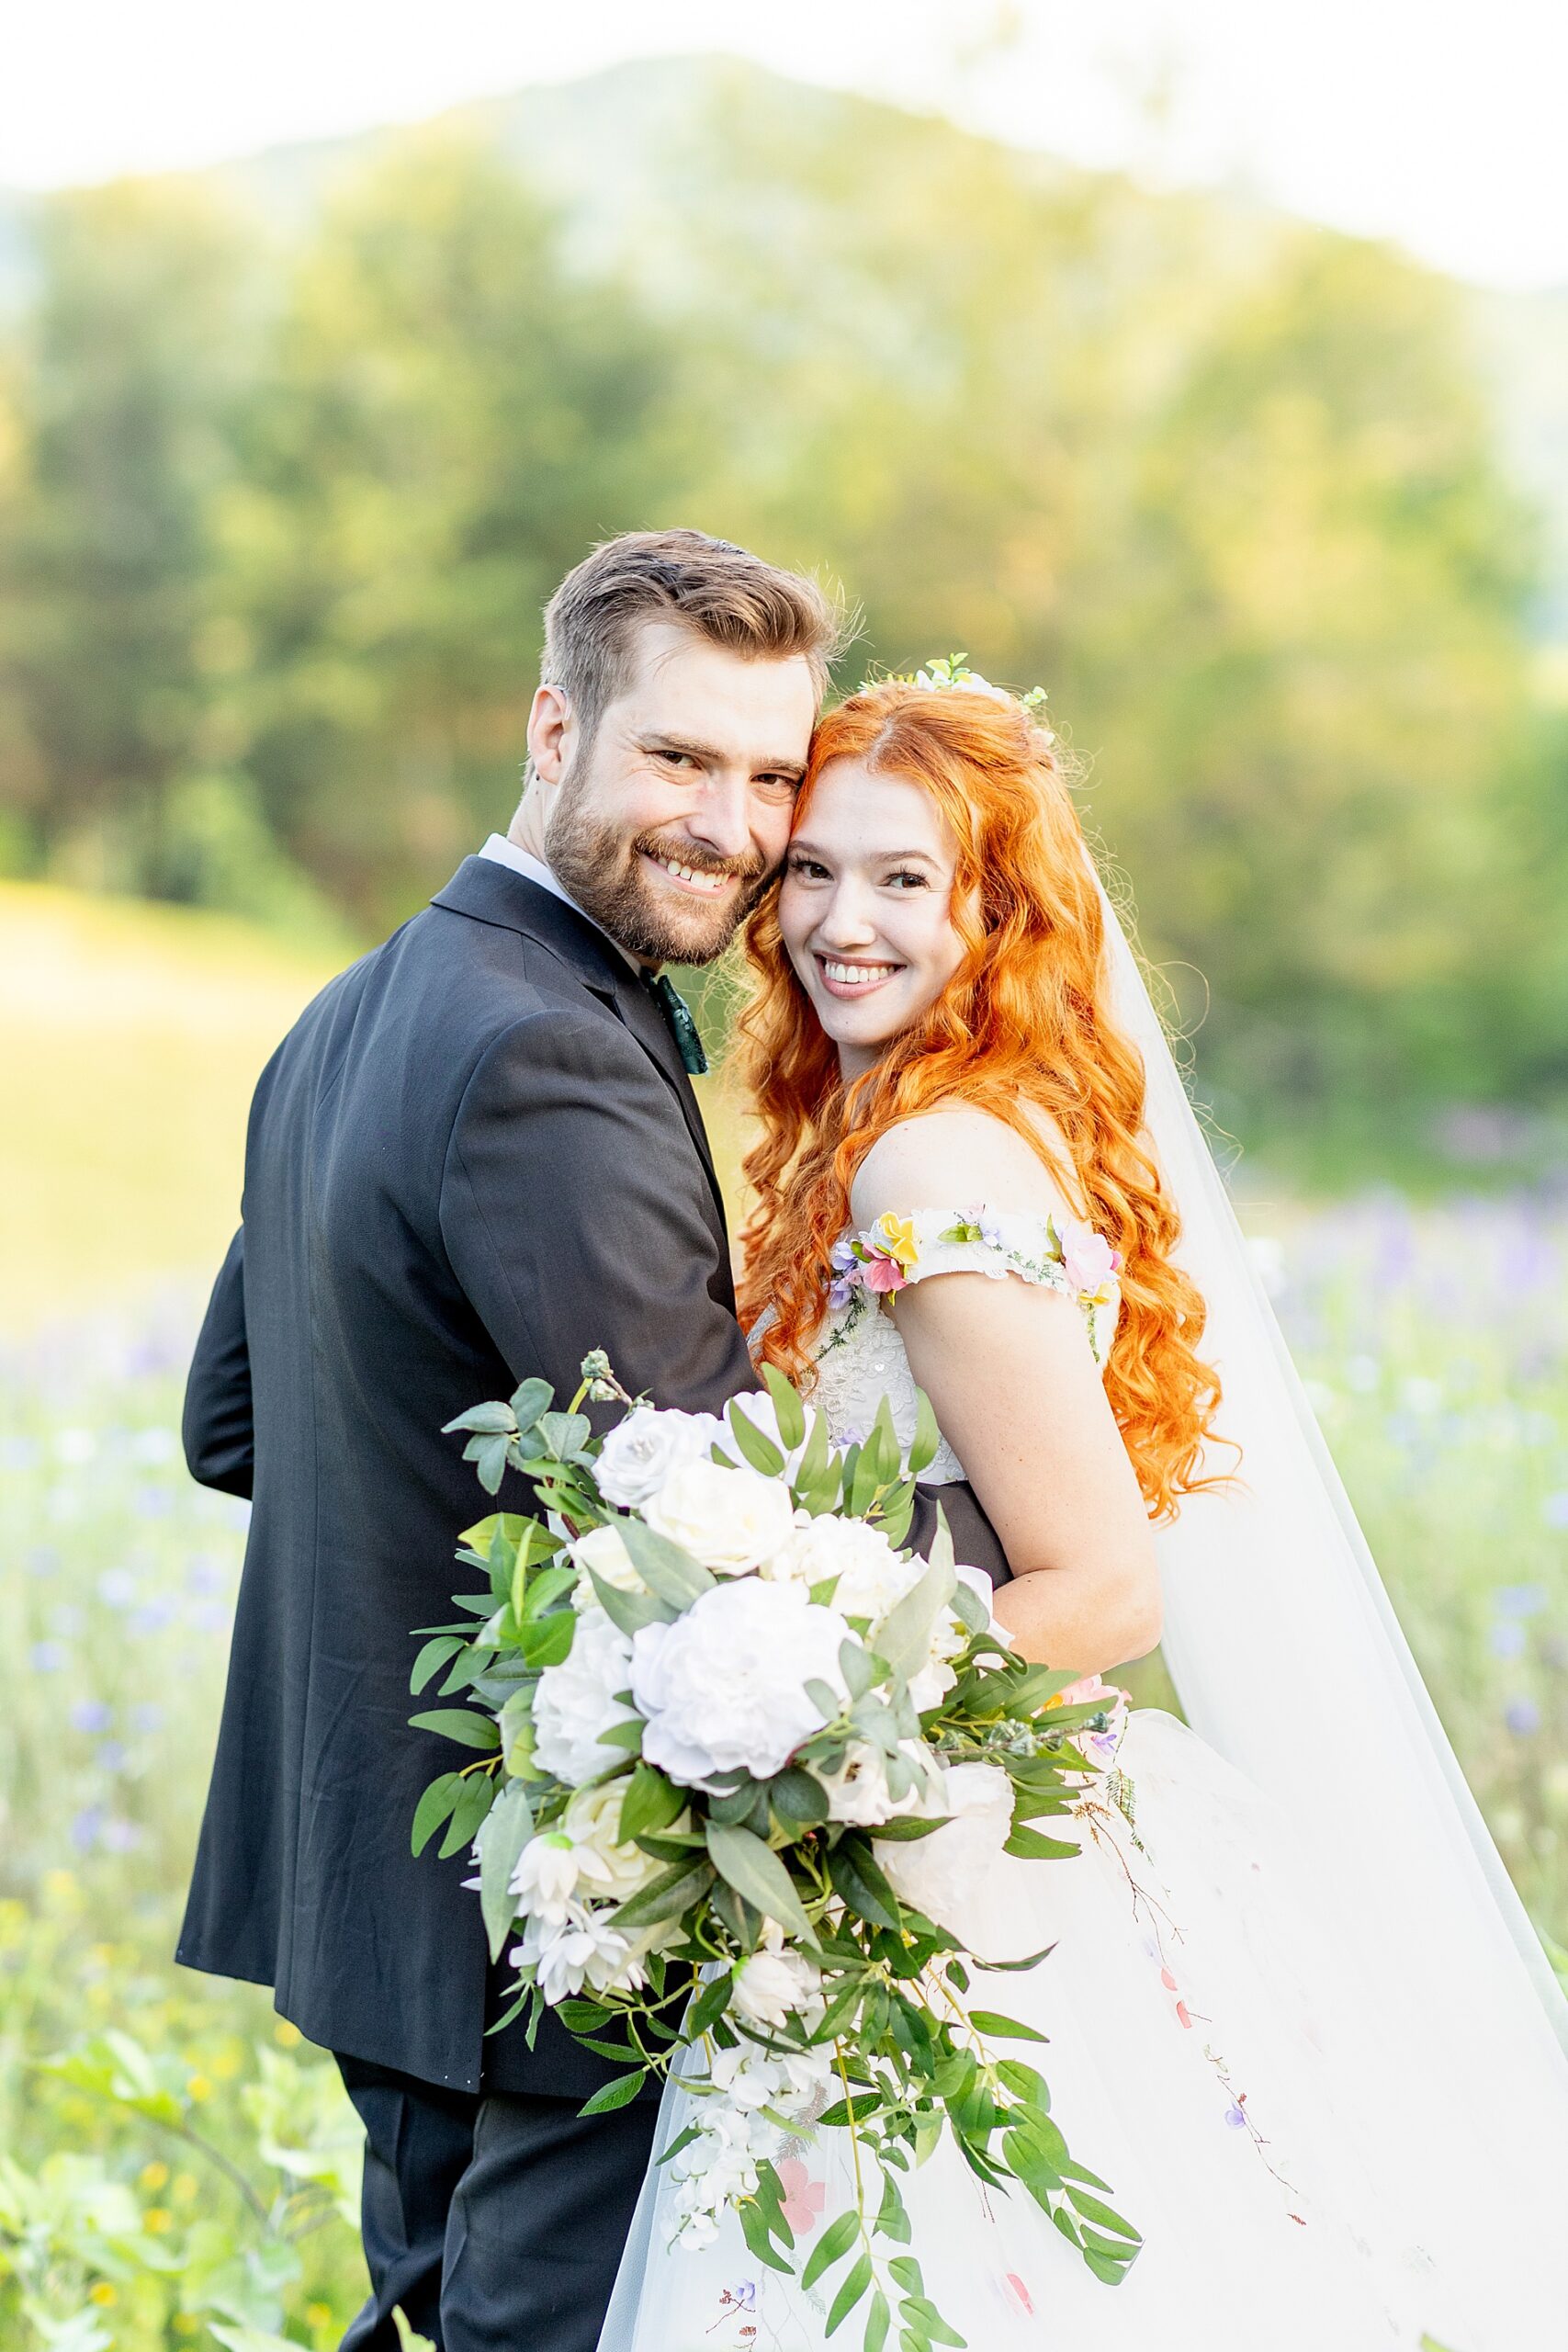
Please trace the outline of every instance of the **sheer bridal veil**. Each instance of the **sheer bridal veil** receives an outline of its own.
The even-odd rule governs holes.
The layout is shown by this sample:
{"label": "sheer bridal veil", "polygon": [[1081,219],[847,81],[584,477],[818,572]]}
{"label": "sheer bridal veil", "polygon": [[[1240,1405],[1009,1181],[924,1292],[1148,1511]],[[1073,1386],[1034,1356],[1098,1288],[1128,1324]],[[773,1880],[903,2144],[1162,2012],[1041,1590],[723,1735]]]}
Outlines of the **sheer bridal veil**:
{"label": "sheer bridal veil", "polygon": [[[1218,1427],[1241,1448],[1240,1483],[1188,1498],[1177,1523],[1158,1532],[1165,1606],[1164,1653],[1191,1729],[1280,1806],[1306,1853],[1337,1949],[1349,1959],[1368,2056],[1367,2097],[1379,2100],[1414,2199],[1425,2210],[1423,2237],[1461,2259],[1489,2343],[1498,2318],[1541,2324],[1568,2202],[1568,2005],[1504,1867],[1439,1721],[1309,1407],[1127,939],[1108,898],[1104,901],[1112,1009],[1145,1062],[1147,1133],[1182,1225],[1178,1256],[1208,1304],[1203,1351],[1224,1385]],[[1515,2339],[1545,2346],[1547,2334]]]}

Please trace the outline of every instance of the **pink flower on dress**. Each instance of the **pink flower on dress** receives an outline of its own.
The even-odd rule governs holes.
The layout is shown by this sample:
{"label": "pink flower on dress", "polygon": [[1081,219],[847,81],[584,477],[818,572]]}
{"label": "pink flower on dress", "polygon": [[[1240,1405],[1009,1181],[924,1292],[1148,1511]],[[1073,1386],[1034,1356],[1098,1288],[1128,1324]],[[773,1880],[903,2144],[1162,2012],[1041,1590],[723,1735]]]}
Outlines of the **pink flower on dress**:
{"label": "pink flower on dress", "polygon": [[1112,1278],[1121,1267],[1121,1257],[1103,1238],[1087,1226],[1064,1219],[1059,1227],[1063,1269],[1078,1295],[1096,1298],[1108,1290]]}
{"label": "pink flower on dress", "polygon": [[874,1256],[865,1263],[861,1277],[864,1288],[870,1292],[885,1294],[897,1292],[906,1285],[908,1278],[897,1260],[889,1257]]}
{"label": "pink flower on dress", "polygon": [[774,2166],[784,2191],[783,2213],[791,2229],[799,2233],[810,2233],[820,2219],[826,2201],[825,2183],[811,2181],[805,2163],[794,2157],[779,2161]]}

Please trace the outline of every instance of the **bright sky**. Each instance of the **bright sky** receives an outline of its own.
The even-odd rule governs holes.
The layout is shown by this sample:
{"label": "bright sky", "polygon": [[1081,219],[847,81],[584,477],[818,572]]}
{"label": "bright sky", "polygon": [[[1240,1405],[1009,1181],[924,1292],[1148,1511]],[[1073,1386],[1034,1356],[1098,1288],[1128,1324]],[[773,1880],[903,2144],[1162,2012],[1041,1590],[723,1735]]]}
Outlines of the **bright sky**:
{"label": "bright sky", "polygon": [[452,104],[651,54],[721,50],[751,57],[788,74],[942,109],[998,134],[1092,164],[1130,164],[1152,178],[1239,181],[1292,210],[1399,242],[1441,266],[1479,280],[1520,286],[1568,283],[1568,8],[1559,0],[790,0],[761,7],[722,0],[22,0],[9,14],[0,70],[0,185],[36,187],[223,160],[279,142],[422,118]]}

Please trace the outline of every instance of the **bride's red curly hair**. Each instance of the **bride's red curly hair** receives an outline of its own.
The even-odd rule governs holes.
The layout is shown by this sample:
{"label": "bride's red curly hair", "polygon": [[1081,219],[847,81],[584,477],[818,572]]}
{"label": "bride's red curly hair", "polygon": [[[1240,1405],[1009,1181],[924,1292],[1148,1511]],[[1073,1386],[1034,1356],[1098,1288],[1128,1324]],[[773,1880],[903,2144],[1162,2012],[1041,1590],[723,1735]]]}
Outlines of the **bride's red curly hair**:
{"label": "bride's red curly hair", "polygon": [[1213,1482],[1199,1467],[1221,1391],[1216,1374],[1196,1353],[1206,1318],[1201,1295],[1171,1261],[1179,1224],[1142,1134],[1145,1079],[1141,1057],[1111,1018],[1101,902],[1076,811],[1048,735],[1018,703],[978,692],[931,691],[889,681],[853,695],[820,721],[798,804],[797,822],[828,765],[850,758],[929,790],[958,846],[952,917],[967,950],[955,976],[920,1020],[893,1041],[878,1065],[844,1091],[836,1050],[820,1027],[782,944],[775,887],[750,917],[744,937],[755,989],[739,1023],[742,1074],[761,1118],[761,1137],[744,1162],[756,1202],[742,1236],[741,1317],[749,1326],[773,1304],[758,1353],[806,1385],[812,1377],[808,1347],[824,1311],[831,1248],[850,1222],[850,1189],[856,1170],[879,1137],[902,1120],[960,1101],[1003,1119],[1051,1166],[1054,1157],[1030,1111],[1044,1114],[1064,1140],[1089,1220],[1121,1254],[1122,1309],[1105,1387],[1152,1517],[1173,1517],[1180,1496]]}

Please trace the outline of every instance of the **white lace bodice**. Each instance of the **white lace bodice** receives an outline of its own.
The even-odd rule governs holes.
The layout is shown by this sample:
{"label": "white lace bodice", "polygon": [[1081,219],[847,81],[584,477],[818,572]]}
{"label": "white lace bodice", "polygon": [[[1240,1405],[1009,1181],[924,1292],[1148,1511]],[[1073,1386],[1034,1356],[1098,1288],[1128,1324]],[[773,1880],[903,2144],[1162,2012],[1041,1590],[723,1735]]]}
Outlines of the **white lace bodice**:
{"label": "white lace bodice", "polygon": [[[1119,1313],[1118,1257],[1091,1228],[1034,1212],[991,1211],[983,1206],[960,1210],[920,1210],[902,1218],[888,1213],[864,1232],[847,1235],[833,1250],[834,1277],[827,1313],[813,1349],[818,1378],[811,1400],[825,1412],[834,1446],[842,1447],[866,1437],[882,1397],[888,1397],[898,1439],[907,1448],[917,1431],[918,1391],[902,1340],[885,1304],[887,1295],[920,1279],[949,1272],[977,1272],[1000,1281],[1012,1274],[1074,1297],[1083,1313],[1089,1347],[1102,1370],[1108,1357]],[[965,1477],[964,1466],[945,1439],[932,1464],[920,1474],[924,1484],[948,1484]]]}

